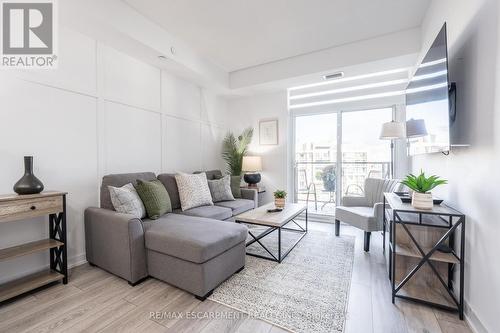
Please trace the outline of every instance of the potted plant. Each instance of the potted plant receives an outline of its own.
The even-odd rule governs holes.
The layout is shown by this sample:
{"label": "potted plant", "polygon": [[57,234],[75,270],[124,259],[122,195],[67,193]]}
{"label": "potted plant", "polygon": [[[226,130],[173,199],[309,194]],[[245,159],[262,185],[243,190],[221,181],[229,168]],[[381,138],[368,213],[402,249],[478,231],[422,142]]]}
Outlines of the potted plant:
{"label": "potted plant", "polygon": [[233,133],[229,132],[225,137],[223,143],[222,156],[227,165],[227,171],[230,175],[235,176],[241,176],[242,168],[242,162],[243,158],[247,153],[248,147],[252,139],[253,135],[253,128],[247,128],[237,138]]}
{"label": "potted plant", "polygon": [[275,204],[276,208],[280,208],[280,209],[284,208],[285,204],[286,195],[287,195],[286,191],[282,190],[277,190],[274,192]]}
{"label": "potted plant", "polygon": [[223,141],[222,156],[226,164],[226,172],[231,175],[231,189],[234,197],[241,197],[241,192],[240,188],[243,156],[247,154],[248,147],[253,138],[253,128],[247,128],[237,138],[233,133],[229,132],[225,137]]}
{"label": "potted plant", "polygon": [[447,180],[441,179],[437,176],[433,175],[427,178],[422,170],[420,175],[416,176],[412,174],[407,175],[401,183],[405,185],[413,191],[412,198],[412,206],[418,209],[433,209],[433,199],[432,195],[431,190],[440,185],[447,184]]}

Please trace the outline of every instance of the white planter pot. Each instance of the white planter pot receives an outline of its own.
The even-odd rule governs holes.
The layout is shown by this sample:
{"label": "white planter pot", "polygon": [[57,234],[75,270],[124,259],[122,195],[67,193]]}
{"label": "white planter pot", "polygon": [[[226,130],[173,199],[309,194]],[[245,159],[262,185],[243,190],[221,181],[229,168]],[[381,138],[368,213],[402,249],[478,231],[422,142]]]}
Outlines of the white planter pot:
{"label": "white planter pot", "polygon": [[433,209],[433,198],[431,193],[430,192],[426,193],[413,192],[412,197],[412,206],[417,209],[421,209],[428,210]]}

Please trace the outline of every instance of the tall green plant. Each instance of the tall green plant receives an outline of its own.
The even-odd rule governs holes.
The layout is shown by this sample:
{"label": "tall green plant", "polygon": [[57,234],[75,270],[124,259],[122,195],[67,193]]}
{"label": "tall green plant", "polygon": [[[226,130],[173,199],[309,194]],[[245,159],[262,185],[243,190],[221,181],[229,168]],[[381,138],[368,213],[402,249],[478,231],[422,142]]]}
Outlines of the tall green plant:
{"label": "tall green plant", "polygon": [[231,132],[227,134],[223,141],[223,145],[222,156],[227,164],[227,172],[233,176],[237,176],[241,175],[242,169],[242,161],[247,152],[248,148],[253,136],[253,128],[247,128],[237,137]]}
{"label": "tall green plant", "polygon": [[416,192],[422,193],[426,193],[430,191],[436,187],[440,185],[447,184],[447,180],[439,179],[440,177],[433,175],[427,178],[422,170],[420,176],[416,176],[412,174],[407,175],[405,179],[401,183],[405,185],[409,188]]}

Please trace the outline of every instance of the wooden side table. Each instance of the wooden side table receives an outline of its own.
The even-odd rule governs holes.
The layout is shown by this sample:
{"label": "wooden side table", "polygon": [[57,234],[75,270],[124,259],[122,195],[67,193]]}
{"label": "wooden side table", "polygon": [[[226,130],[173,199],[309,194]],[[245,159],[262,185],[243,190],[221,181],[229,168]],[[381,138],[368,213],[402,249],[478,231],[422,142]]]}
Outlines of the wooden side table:
{"label": "wooden side table", "polygon": [[50,261],[48,270],[34,274],[0,285],[0,302],[4,301],[47,284],[60,280],[66,285],[68,281],[67,258],[66,215],[66,192],[48,191],[39,194],[27,195],[17,195],[13,194],[5,195],[0,195],[0,223],[13,221],[20,222],[23,220],[48,215],[49,217],[49,238],[35,241],[14,246],[8,248],[0,249],[0,261],[11,260],[20,257],[47,250],[50,250]]}
{"label": "wooden side table", "polygon": [[264,202],[264,198],[263,198],[265,191],[266,193],[266,188],[263,186],[251,186],[253,187],[245,186],[241,186],[241,188],[248,189],[252,189],[257,190],[258,196],[258,205],[259,207],[265,204]]}
{"label": "wooden side table", "polygon": [[[464,277],[465,241],[465,215],[445,205],[435,205],[432,210],[422,210],[414,208],[408,203],[403,203],[395,193],[384,193],[384,245],[386,225],[389,225],[389,277],[392,283],[392,302],[399,298],[450,311],[458,312],[460,319],[464,319]],[[450,248],[450,253],[438,251],[443,244]]]}

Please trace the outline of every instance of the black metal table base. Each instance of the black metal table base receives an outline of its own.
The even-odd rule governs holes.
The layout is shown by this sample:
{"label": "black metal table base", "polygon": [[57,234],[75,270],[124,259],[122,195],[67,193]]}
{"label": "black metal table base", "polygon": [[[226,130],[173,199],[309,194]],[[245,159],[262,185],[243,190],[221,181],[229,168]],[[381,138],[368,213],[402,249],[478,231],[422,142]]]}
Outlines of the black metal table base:
{"label": "black metal table base", "polygon": [[66,194],[63,197],[63,211],[57,214],[49,214],[49,235],[51,239],[59,241],[63,243],[61,246],[50,249],[50,266],[51,270],[55,271],[63,275],[64,275],[63,284],[68,284],[67,252],[66,207]]}
{"label": "black metal table base", "polygon": [[[456,213],[436,213],[420,211],[412,214],[418,214],[418,222],[406,221],[400,216],[400,211],[394,209],[392,212],[392,221],[388,221],[386,214],[386,198],[384,197],[383,205],[384,217],[383,215],[384,229],[384,252],[385,250],[385,239],[386,223],[390,223],[389,233],[389,276],[392,286],[392,303],[398,298],[453,312],[458,312],[460,320],[464,320],[464,271],[465,249],[465,215]],[[451,299],[455,307],[433,302],[420,298],[398,294],[401,290],[420,269],[427,264]],[[396,263],[397,253],[396,246],[396,225],[400,225],[406,235],[417,250],[421,257],[416,265],[403,278],[398,284],[396,281]],[[431,259],[432,256],[446,240],[448,240],[454,257],[459,261],[459,273],[458,300],[455,294],[455,288],[453,279],[455,264],[448,262],[448,272],[447,277],[441,276],[435,264]],[[424,250],[421,246],[407,225],[425,226],[448,229],[430,250]],[[424,224],[422,216],[426,214],[439,216],[446,223],[442,225]],[[454,249],[455,237],[455,233],[460,226],[460,252],[458,256]],[[456,218],[455,223],[453,218]]]}
{"label": "black metal table base", "polygon": [[[251,256],[276,262],[281,263],[286,256],[291,252],[307,233],[308,227],[308,217],[307,210],[305,210],[305,229],[300,225],[293,219],[290,220],[281,227],[268,226],[262,224],[239,221],[236,222],[241,223],[255,225],[264,227],[268,227],[265,231],[257,235],[253,234],[249,229],[249,234],[253,239],[246,243],[246,247],[247,247],[257,242],[270,256],[266,256],[254,253],[248,252],[248,250],[246,254]],[[265,237],[274,232],[274,231],[278,231],[278,252],[277,256],[273,254],[269,248],[264,245],[260,240]],[[283,230],[297,233],[301,233],[301,235],[293,244],[293,245],[284,252],[282,250],[282,234],[281,234]],[[284,227],[290,223],[294,223],[299,229]]]}

